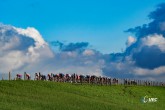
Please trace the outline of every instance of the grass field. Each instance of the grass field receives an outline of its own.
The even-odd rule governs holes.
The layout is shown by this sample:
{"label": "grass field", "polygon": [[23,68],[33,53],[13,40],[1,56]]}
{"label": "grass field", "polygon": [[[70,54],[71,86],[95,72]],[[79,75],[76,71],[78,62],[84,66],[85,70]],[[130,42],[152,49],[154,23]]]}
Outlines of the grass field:
{"label": "grass field", "polygon": [[[165,106],[165,88],[163,87],[136,86],[125,86],[121,85],[111,86],[86,85],[85,85],[65,83],[61,83],[44,81],[0,81],[0,110],[164,110]],[[158,101],[154,103],[142,103],[141,99],[146,95],[158,98]]]}

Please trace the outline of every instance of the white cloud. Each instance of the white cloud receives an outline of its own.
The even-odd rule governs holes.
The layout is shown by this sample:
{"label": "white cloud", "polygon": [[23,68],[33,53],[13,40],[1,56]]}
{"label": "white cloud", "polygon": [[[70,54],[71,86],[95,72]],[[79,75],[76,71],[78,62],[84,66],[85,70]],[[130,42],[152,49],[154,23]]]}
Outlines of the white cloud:
{"label": "white cloud", "polygon": [[[25,71],[34,74],[34,72],[41,72],[44,74],[46,74],[50,72],[55,72],[53,73],[62,72],[66,73],[91,74],[102,75],[102,71],[101,69],[104,64],[104,61],[97,59],[97,55],[94,51],[89,49],[82,51],[77,51],[79,50],[73,51],[59,52],[57,53],[52,51],[49,46],[44,40],[40,34],[36,29],[32,27],[28,27],[27,29],[18,28],[13,26],[5,25],[1,24],[0,27],[0,61],[2,65],[0,65],[0,73],[8,73],[8,71],[16,72],[20,72],[20,73]],[[93,57],[92,58],[89,56],[93,55]]]}
{"label": "white cloud", "polygon": [[29,27],[26,29],[19,28],[13,27],[18,33],[19,34],[29,37],[33,38],[35,40],[35,44],[37,47],[40,46],[44,46],[46,43],[38,31],[39,30],[34,29],[36,28],[30,27]]}
{"label": "white cloud", "polygon": [[24,57],[23,53],[19,51],[12,51],[9,53],[4,53],[6,54],[0,57],[0,61],[2,64],[0,66],[1,71],[0,69],[0,71],[5,72],[10,71],[8,70],[16,69],[23,65],[26,61],[28,59],[24,58]]}
{"label": "white cloud", "polygon": [[95,52],[93,50],[87,49],[83,52],[84,57],[85,56],[91,56],[95,54]]}
{"label": "white cloud", "polygon": [[48,59],[53,57],[54,55],[53,53],[48,46],[39,33],[35,28],[29,28],[25,29],[17,28],[13,26],[5,25],[1,24],[0,27],[0,47],[1,45],[0,52],[0,62],[4,65],[0,65],[0,72],[7,72],[10,70],[20,70],[26,65],[33,65],[35,69],[36,66],[32,64],[35,62],[39,62],[43,60],[41,59]]}
{"label": "white cloud", "polygon": [[144,38],[142,38],[142,46],[146,45],[147,46],[158,46],[161,51],[164,52],[165,52],[165,39],[162,35],[158,35],[157,34],[149,36],[148,36]]}
{"label": "white cloud", "polygon": [[136,42],[136,38],[135,38],[131,36],[129,36],[127,40],[126,45],[128,47],[132,45],[132,44]]}
{"label": "white cloud", "polygon": [[160,75],[165,73],[165,66],[163,66],[153,69],[148,69],[140,68],[138,67],[134,68],[133,72],[137,74],[138,75],[144,76],[145,75],[154,75],[155,76]]}
{"label": "white cloud", "polygon": [[[123,76],[123,74],[129,77],[130,74],[136,76],[142,76],[153,75],[157,76],[165,74],[165,67],[163,66],[156,68],[152,70],[148,69],[144,69],[136,66],[131,56],[125,56],[123,62],[123,55],[119,53],[120,54],[105,55],[95,50],[91,49],[87,49],[87,47],[80,48],[80,50],[62,51],[56,52],[52,51],[49,46],[44,40],[38,31],[34,27],[29,27],[26,29],[19,28],[12,26],[0,24],[0,62],[4,65],[0,65],[0,72],[7,73],[10,69],[14,72],[23,72],[25,71],[33,74],[40,71],[41,73],[46,74],[51,72],[56,73],[60,72],[69,73],[88,74],[92,75],[94,74],[100,76],[104,75],[109,76],[112,74],[118,76],[118,75]],[[160,35],[152,35],[154,36],[149,36],[142,39],[138,46],[137,50],[146,46],[151,46],[155,45],[159,47],[161,51],[165,52],[165,38]],[[129,36],[127,43],[127,47],[131,46],[132,44],[136,42],[136,38]],[[106,71],[106,74],[102,73]]]}

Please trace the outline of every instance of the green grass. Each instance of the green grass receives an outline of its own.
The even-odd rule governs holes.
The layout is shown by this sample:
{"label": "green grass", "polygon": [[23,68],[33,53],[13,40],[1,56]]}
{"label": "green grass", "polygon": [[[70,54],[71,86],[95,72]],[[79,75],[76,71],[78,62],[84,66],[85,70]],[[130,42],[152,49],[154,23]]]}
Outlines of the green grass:
{"label": "green grass", "polygon": [[[85,85],[65,83],[60,83],[44,81],[0,81],[0,110],[164,110],[165,106],[164,101],[165,103],[165,88],[163,87],[135,86],[124,86],[120,85],[116,86],[107,86],[89,85]],[[145,95],[158,98],[158,102],[152,103],[142,103],[141,100]]]}

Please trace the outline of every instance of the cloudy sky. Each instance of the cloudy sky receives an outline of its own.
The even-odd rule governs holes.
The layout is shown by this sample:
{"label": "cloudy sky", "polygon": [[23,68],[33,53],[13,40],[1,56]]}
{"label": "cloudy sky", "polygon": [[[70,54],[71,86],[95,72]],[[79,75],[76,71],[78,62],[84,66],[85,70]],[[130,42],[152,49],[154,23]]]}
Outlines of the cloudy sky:
{"label": "cloudy sky", "polygon": [[22,73],[26,71],[32,74],[39,71],[45,74],[51,72],[55,73],[62,72],[67,73],[90,74],[123,78],[133,78],[149,80],[165,80],[165,3],[161,0],[143,0],[143,2],[136,0],[90,0],[85,0],[81,1],[75,0],[59,0],[61,1],[53,0],[45,1],[47,0],[0,0],[0,63],[0,73],[7,73],[9,70],[15,73],[19,72]]}

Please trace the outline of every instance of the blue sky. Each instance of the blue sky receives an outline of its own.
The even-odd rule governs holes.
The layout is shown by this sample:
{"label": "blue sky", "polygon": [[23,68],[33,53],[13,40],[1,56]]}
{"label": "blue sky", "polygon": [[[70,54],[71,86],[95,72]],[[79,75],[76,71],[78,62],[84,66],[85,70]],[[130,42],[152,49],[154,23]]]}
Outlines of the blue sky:
{"label": "blue sky", "polygon": [[89,42],[92,47],[102,52],[102,53],[121,52],[121,49],[125,49],[125,43],[130,33],[124,33],[123,31],[129,28],[146,23],[150,21],[147,17],[148,13],[155,9],[156,5],[164,1],[165,0],[0,0],[0,22],[7,24],[13,25],[17,27],[25,28],[31,26],[29,27],[34,27],[39,30],[42,35],[46,41],[56,41],[56,40],[67,43],[72,42]]}
{"label": "blue sky", "polygon": [[[21,73],[26,72],[32,74],[39,71],[44,74],[51,73],[49,72],[57,73],[61,72],[66,73],[74,73],[88,75],[86,74],[101,76],[106,76],[120,78],[127,78],[164,81],[165,77],[165,3],[161,0],[93,0],[48,0],[0,0],[0,62],[4,65],[0,65],[0,73],[8,73],[8,71],[12,71],[14,73]],[[123,32],[127,30],[127,33]]]}

